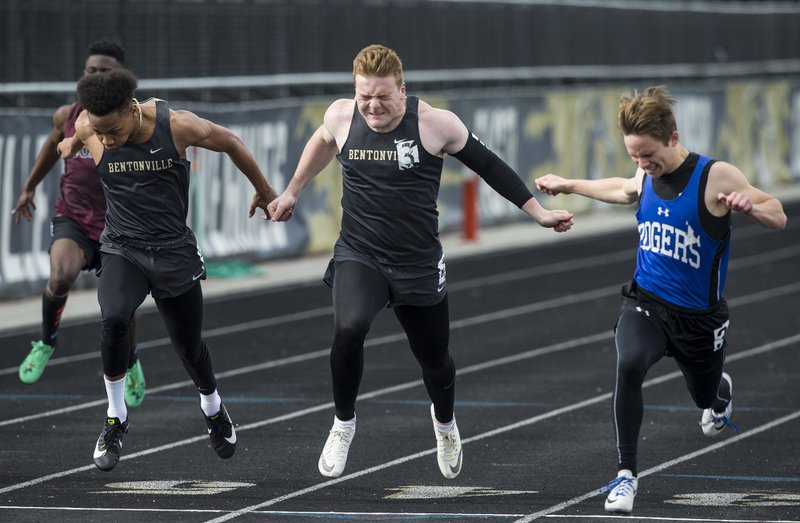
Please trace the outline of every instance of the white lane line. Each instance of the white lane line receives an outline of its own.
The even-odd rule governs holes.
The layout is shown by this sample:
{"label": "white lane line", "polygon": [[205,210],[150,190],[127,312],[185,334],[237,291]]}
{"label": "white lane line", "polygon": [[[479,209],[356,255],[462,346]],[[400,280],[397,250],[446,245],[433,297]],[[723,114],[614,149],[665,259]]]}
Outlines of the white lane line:
{"label": "white lane line", "polygon": [[[437,450],[434,448],[365,469],[330,480],[250,506],[238,510],[208,521],[207,523],[221,523],[275,504],[332,486],[353,479],[411,461],[418,458],[434,454]],[[611,392],[600,395],[511,424],[488,431],[462,440],[464,445],[526,426],[611,399]],[[791,346],[800,341],[800,333],[793,336],[765,344],[736,354],[736,358],[730,357],[728,361],[741,359],[761,354],[780,348]],[[736,442],[746,435],[753,435],[800,416],[800,411],[755,429],[749,429],[735,438]],[[732,440],[728,439],[677,459],[669,461],[664,468],[725,446]],[[562,509],[590,498],[600,493],[598,489],[574,499],[555,506],[558,510],[549,510],[536,513],[534,519]],[[683,376],[679,370],[645,381],[642,387],[649,387]],[[642,477],[659,471],[663,468],[653,467],[638,476]],[[480,370],[477,365],[472,371]],[[517,521],[531,521],[524,518]]]}
{"label": "white lane line", "polygon": [[[451,321],[451,331],[457,329],[471,327],[479,324],[573,304],[592,299],[602,298],[616,294],[620,288],[616,285],[561,297],[462,319]],[[241,367],[216,373],[218,379],[233,377],[244,374],[325,357],[329,356],[330,348],[325,348],[299,355],[268,361],[260,364]],[[745,305],[786,295],[790,295],[800,291],[800,281],[792,284],[786,285],[731,299],[728,302],[730,307]],[[0,421],[0,427],[52,416],[69,413],[106,404],[105,398],[84,403],[6,420]],[[368,340],[364,348],[404,340],[406,335],[402,332]],[[147,389],[150,394],[183,388],[192,385],[191,380],[185,380]],[[404,388],[416,386],[419,382],[413,382]],[[612,336],[609,328],[606,338]],[[602,336],[601,332],[591,336]],[[512,360],[519,356],[509,356]],[[464,373],[463,368],[458,373]],[[491,366],[493,362],[487,362]]]}
{"label": "white lane line", "polygon": [[[451,518],[460,519],[466,518],[499,519],[519,518],[523,514],[431,512],[364,512],[342,511],[297,511],[264,510],[251,512],[255,516],[285,516],[294,517],[307,516],[317,518],[332,517],[338,519],[348,517],[360,520],[379,519]],[[98,512],[161,513],[186,514],[223,514],[230,511],[219,509],[196,509],[97,507],[51,506],[47,507],[37,506],[0,505],[0,510],[49,511],[79,512],[83,513]],[[662,517],[650,516],[639,516],[632,518],[627,516],[626,521],[659,521],[697,523],[800,523],[800,520],[785,520],[710,518]],[[551,514],[544,517],[551,519],[606,519],[619,521],[620,515],[567,515]]]}
{"label": "white lane line", "polygon": [[[475,365],[460,370],[459,374],[466,374],[515,361],[551,353],[555,351],[573,348],[611,336],[610,332],[602,332],[594,335],[576,339],[528,351],[522,354],[516,355],[512,359],[505,357]],[[237,431],[241,432],[281,422],[317,412],[332,409],[334,405],[331,401],[268,419],[244,425],[237,427]],[[207,441],[207,434],[193,437],[122,456],[119,461],[129,460],[201,441]],[[95,469],[93,465],[89,465],[45,476],[21,483],[0,488],[0,494],[20,489],[82,471]],[[422,379],[416,380],[364,393],[359,395],[359,401],[373,398],[411,388],[418,387],[423,384]],[[420,455],[425,455],[435,452],[434,448]]]}
{"label": "white lane line", "polygon": [[[219,336],[278,325],[298,321],[317,318],[332,314],[332,307],[328,306],[257,320],[212,329],[204,330],[202,335],[206,339]],[[48,363],[48,367],[55,365],[66,364],[100,357],[100,350],[75,355],[52,358]],[[137,343],[137,348],[141,350],[164,346],[169,346],[170,342],[169,338],[164,337]],[[0,375],[13,374],[18,373],[18,367],[13,367],[0,370]]]}
{"label": "white lane line", "polygon": [[[613,335],[609,330],[571,340],[462,368],[458,373],[462,375],[513,362],[608,339]],[[332,408],[332,401],[258,422],[240,426],[237,430],[244,431],[280,422]],[[93,470],[92,465],[57,473],[0,489],[0,493],[16,490],[85,470]],[[206,436],[202,435],[123,456],[121,460],[131,459],[205,440]],[[422,380],[408,382],[362,394],[359,399],[364,400],[419,386]],[[800,339],[800,335],[785,339],[789,342],[774,342],[763,345],[759,348],[740,352],[726,358],[730,362],[752,355],[754,351],[765,352],[779,347],[778,343],[791,343]],[[511,427],[518,428],[566,412],[562,409],[558,409],[551,414],[545,414]],[[674,378],[681,374],[676,371],[661,377],[649,380],[642,386],[647,386]],[[595,398],[579,403],[577,408],[590,405],[610,398],[610,392]],[[53,413],[62,413],[85,408],[86,404],[58,410]],[[487,433],[484,437],[492,436],[511,429],[500,429]],[[91,401],[91,406],[98,406],[104,404],[106,400]],[[157,388],[163,390],[177,386],[177,383]],[[41,415],[36,415],[16,419],[25,421]],[[16,420],[9,420],[0,425],[10,424]],[[178,384],[184,387],[189,381]],[[478,436],[463,441],[476,440]],[[377,344],[379,340],[375,339],[372,344]],[[327,354],[327,350],[317,352]],[[771,296],[764,296],[765,300]]]}
{"label": "white lane line", "polygon": [[[727,439],[671,460],[641,472],[637,477],[641,478],[662,471],[672,466],[720,449],[771,429],[800,417],[800,411],[795,411],[794,413],[781,417],[763,425],[753,428]],[[527,515],[514,523],[526,523],[552,514],[601,494],[599,488],[541,511]]]}
{"label": "white lane line", "polygon": [[[464,374],[507,363],[589,343],[611,337],[610,331],[603,331],[592,335],[493,360],[461,369],[459,373]],[[238,430],[248,430],[298,417],[307,414],[332,408],[332,401],[281,416],[242,426]],[[92,470],[92,465],[38,478],[30,481],[0,489],[0,493],[15,490],[84,470]],[[123,456],[122,460],[133,458],[204,440],[206,436],[198,436],[129,455]],[[422,383],[422,379],[362,394],[359,399],[367,399],[418,386]],[[472,318],[472,322],[465,320],[456,321],[453,328],[460,328],[496,319],[498,313],[490,313]],[[768,299],[777,295],[789,293],[790,285],[758,293],[761,299]],[[106,400],[99,400],[51,412],[63,413],[104,404]],[[528,314],[531,308],[542,307],[541,303],[553,303],[562,300],[558,299],[510,309],[515,314]],[[405,334],[400,333],[369,341],[366,346],[384,343],[388,340],[402,339]],[[50,413],[42,414],[0,422],[0,426],[45,416]],[[191,382],[187,381],[156,388],[154,392],[185,386]],[[729,362],[748,356],[751,351],[743,351],[728,357]],[[611,396],[607,394],[577,405],[584,406],[604,400]],[[250,366],[227,372],[228,377],[250,371]],[[663,377],[663,380],[671,379],[681,374],[677,371]],[[761,346],[770,350],[776,347],[780,341]],[[308,354],[322,355],[328,353],[328,348]],[[499,429],[486,434],[494,435],[505,430]],[[588,292],[593,293],[606,292],[607,288]],[[800,335],[784,339],[793,340],[800,339]],[[653,382],[662,378],[656,378],[645,383]],[[730,300],[732,306],[736,300]],[[749,298],[745,296],[738,299]]]}
{"label": "white lane line", "polygon": [[[533,303],[504,310],[478,315],[471,317],[452,321],[450,327],[451,331],[458,329],[471,327],[480,324],[527,314],[615,294],[619,289],[619,285],[604,288]],[[255,365],[251,365],[216,373],[217,379],[227,378],[277,367],[327,357],[330,353],[330,347],[315,351],[270,361]],[[0,421],[0,427],[55,415],[64,414],[105,404],[106,400],[102,399],[53,410]],[[365,348],[371,347],[407,339],[403,331],[396,333],[370,339],[365,342]],[[185,380],[146,389],[151,394],[192,386],[191,380]],[[415,381],[411,386],[415,386],[419,383]]]}
{"label": "white lane line", "polygon": [[[602,332],[596,334],[528,351],[513,356],[498,358],[494,360],[466,367],[460,370],[459,374],[463,375],[512,362],[547,354],[561,350],[565,350],[611,337],[611,332]],[[333,402],[328,402],[282,415],[237,427],[238,433],[300,417],[309,414],[334,408]],[[194,443],[207,440],[206,434],[190,438],[130,454],[123,455],[120,460],[124,461]],[[0,488],[0,494],[27,487],[75,473],[87,470],[93,470],[94,466],[90,465],[45,476],[21,483]],[[420,379],[364,393],[359,396],[359,401],[373,398],[411,388],[420,386],[424,382]],[[607,399],[609,395],[604,395],[600,400]],[[467,442],[477,437],[473,437],[462,441]],[[434,452],[432,449],[423,455]],[[562,413],[560,408],[557,412]]]}
{"label": "white lane line", "polygon": [[[577,260],[573,260],[486,276],[455,282],[448,285],[448,290],[454,292],[464,291],[487,285],[493,285],[549,275],[578,269],[595,267],[632,259],[630,252],[623,251],[614,253],[591,256]],[[322,307],[303,311],[203,331],[203,337],[207,339],[224,335],[326,316],[332,313],[332,307]],[[792,246],[732,260],[729,265],[729,271],[747,268],[764,263],[777,261],[797,256],[800,252],[800,245]],[[48,361],[48,366],[66,364],[98,358],[99,350],[70,356],[56,357]],[[166,337],[137,343],[137,347],[141,350],[170,345],[170,340]],[[18,367],[0,369],[0,376],[18,373]]]}
{"label": "white lane line", "polygon": [[28,506],[0,505],[0,510],[15,510],[38,511],[68,511],[82,512],[123,512],[148,513],[152,512],[159,513],[185,513],[189,514],[200,513],[209,513],[213,514],[227,512],[219,509],[177,509],[161,508],[157,509],[153,508],[134,508],[112,507],[107,508],[99,507],[50,506]]}
{"label": "white lane line", "polygon": [[788,520],[784,519],[776,520],[752,519],[709,518],[692,518],[670,517],[642,516],[623,516],[610,514],[598,515],[565,515],[551,514],[544,517],[549,519],[553,518],[564,518],[569,520],[586,519],[606,519],[619,521],[621,517],[626,521],[654,521],[712,523],[800,523],[800,520]]}
{"label": "white lane line", "polygon": [[[304,516],[319,518],[333,517],[338,520],[346,517],[355,518],[361,520],[384,519],[445,518],[479,518],[483,519],[494,518],[518,518],[523,514],[479,513],[430,512],[365,512],[343,511],[290,511],[275,510],[271,511],[259,511],[253,512],[254,515],[275,516],[289,516],[293,517]],[[231,511],[218,509],[172,509],[104,507],[66,507],[50,506],[46,507],[32,506],[8,506],[0,505],[0,510],[53,511],[98,512],[168,513],[187,514],[213,514],[226,513]]]}
{"label": "white lane line", "polygon": [[[417,453],[315,485],[230,513],[215,521],[225,521],[256,510],[346,481],[411,461],[418,458],[434,454],[437,449],[429,449]],[[464,439],[461,443],[466,444],[513,430],[610,399],[610,392],[530,418]],[[80,472],[94,470],[94,464],[63,471],[5,487],[0,489],[1,494],[29,487]],[[793,336],[772,342],[732,355],[727,361],[734,361],[791,345],[800,341],[800,333]],[[259,422],[249,424],[236,428],[241,432],[305,415],[309,413],[332,408],[334,403],[330,402]],[[589,343],[609,334],[605,333],[598,333],[594,335],[533,350],[526,353],[530,357],[577,346],[583,343]],[[129,460],[205,440],[207,436],[201,435],[124,456],[120,460]],[[411,382],[363,394],[360,399],[366,399],[411,387],[421,385],[422,379]],[[682,376],[678,370],[666,375],[648,380],[642,386],[647,387]],[[465,368],[462,373],[476,372],[487,368],[489,362]],[[564,503],[576,504],[597,494],[597,490]],[[508,362],[508,358],[498,358],[495,366]],[[754,428],[739,436],[750,434]],[[653,468],[645,473],[653,473]]]}
{"label": "white lane line", "polygon": [[21,489],[36,485],[50,480],[68,476],[76,473],[90,471],[96,468],[94,464],[85,466],[78,467],[36,478],[25,482],[16,484],[0,489],[0,493],[3,493]]}

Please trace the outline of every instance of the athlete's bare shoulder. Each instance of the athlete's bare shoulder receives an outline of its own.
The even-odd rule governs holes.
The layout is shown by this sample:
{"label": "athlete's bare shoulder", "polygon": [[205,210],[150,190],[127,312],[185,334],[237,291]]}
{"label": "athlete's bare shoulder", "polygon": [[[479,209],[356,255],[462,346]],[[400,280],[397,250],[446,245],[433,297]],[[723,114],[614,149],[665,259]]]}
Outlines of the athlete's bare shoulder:
{"label": "athlete's bare shoulder", "polygon": [[184,157],[186,148],[192,146],[198,146],[214,150],[218,150],[215,145],[215,138],[220,133],[214,134],[217,130],[218,126],[207,120],[188,110],[174,110],[170,109],[170,128],[174,144],[180,155]]}
{"label": "athlete's bare shoulder", "polygon": [[200,117],[191,111],[180,109],[176,110],[170,109],[170,127],[183,126],[192,126],[197,124]]}
{"label": "athlete's bare shoulder", "polygon": [[355,101],[352,99],[338,99],[331,104],[326,111],[319,135],[325,142],[335,142],[340,150],[347,138],[355,109]]}
{"label": "athlete's bare shoulder", "polygon": [[59,130],[63,134],[72,108],[72,104],[67,104],[59,107],[54,113],[53,120],[54,128]]}
{"label": "athlete's bare shoulder", "polygon": [[424,146],[431,154],[438,155],[444,153],[453,154],[459,151],[464,147],[469,134],[465,125],[457,115],[451,111],[434,107],[420,99],[418,109],[420,137]]}
{"label": "athlete's bare shoulder", "polygon": [[355,109],[355,101],[352,99],[336,99],[327,109],[324,117],[325,125],[333,129],[344,125],[349,126]]}

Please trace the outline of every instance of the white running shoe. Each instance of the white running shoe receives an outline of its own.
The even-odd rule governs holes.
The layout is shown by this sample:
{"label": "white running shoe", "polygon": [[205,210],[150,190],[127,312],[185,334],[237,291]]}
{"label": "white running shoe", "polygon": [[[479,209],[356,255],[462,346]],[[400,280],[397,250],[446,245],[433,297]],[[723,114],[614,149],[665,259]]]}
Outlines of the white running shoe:
{"label": "white running shoe", "polygon": [[457,477],[461,470],[463,459],[463,450],[460,435],[455,420],[454,415],[452,429],[446,432],[440,431],[437,427],[437,421],[435,417],[433,404],[431,407],[431,416],[434,423],[434,430],[437,442],[437,460],[440,471],[445,478],[452,479]]}
{"label": "white running shoe", "polygon": [[613,513],[631,514],[638,487],[638,479],[634,477],[631,471],[627,469],[619,470],[617,477],[601,490],[609,493],[605,501],[605,511]]}
{"label": "white running shoe", "polygon": [[318,464],[319,472],[324,476],[333,478],[338,477],[343,473],[346,463],[350,445],[355,433],[355,424],[351,427],[344,427],[337,425],[335,420],[321,454]]}
{"label": "white running shoe", "polygon": [[729,420],[732,410],[732,379],[728,374],[723,372],[717,397],[712,408],[704,409],[700,423],[701,429],[706,436],[712,437],[717,436],[727,424],[737,433],[741,432],[739,428]]}

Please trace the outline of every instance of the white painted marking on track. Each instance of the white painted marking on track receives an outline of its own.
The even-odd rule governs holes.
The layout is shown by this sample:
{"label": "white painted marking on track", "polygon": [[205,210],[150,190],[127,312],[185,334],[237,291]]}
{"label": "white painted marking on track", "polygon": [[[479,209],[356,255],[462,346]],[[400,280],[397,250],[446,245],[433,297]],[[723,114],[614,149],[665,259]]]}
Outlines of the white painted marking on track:
{"label": "white painted marking on track", "polygon": [[[299,497],[337,484],[414,460],[435,453],[436,449],[430,449],[352,473],[256,504],[208,521],[207,523],[221,523],[281,502]],[[473,436],[462,440],[464,445],[526,426],[610,399],[612,393],[606,393],[583,401],[544,413],[540,415]],[[772,428],[800,416],[800,410],[790,415],[779,418],[767,424],[749,430],[732,438],[664,463],[639,474],[639,478],[655,473],[676,464],[718,449],[745,438]],[[793,345],[800,341],[800,333],[796,335],[746,350],[728,358],[729,362]],[[525,523],[558,511],[600,494],[599,488],[590,492],[536,513],[525,516],[514,523]],[[643,387],[653,386],[682,376],[680,370],[644,382]]]}
{"label": "white painted marking on track", "polygon": [[94,494],[130,494],[141,495],[145,494],[152,495],[197,495],[208,496],[227,492],[241,488],[257,486],[253,483],[197,480],[157,480],[155,481],[141,481],[109,483],[104,486],[111,490],[90,492]]}
{"label": "white painted marking on track", "polygon": [[796,494],[776,492],[753,492],[725,493],[704,492],[700,493],[689,493],[677,494],[671,499],[665,500],[665,503],[679,505],[725,507],[800,507],[800,494]]}
{"label": "white painted marking on track", "polygon": [[[668,461],[639,473],[639,479],[661,471],[675,465],[717,450],[750,437],[754,436],[800,417],[800,410],[787,415],[760,426],[748,430],[730,438]],[[562,510],[569,507],[601,494],[599,488],[582,495],[535,513],[529,514],[519,519],[514,523],[527,523]],[[757,349],[751,349],[751,353]],[[731,520],[718,520],[722,521],[733,521]]]}
{"label": "white painted marking on track", "polygon": [[33,512],[36,511],[57,511],[86,513],[97,512],[113,512],[156,513],[185,513],[189,514],[202,513],[216,514],[227,512],[219,509],[181,509],[159,508],[148,508],[140,507],[136,508],[120,507],[86,507],[64,506],[30,506],[8,505],[0,505],[0,510],[24,510]]}
{"label": "white painted marking on track", "polygon": [[498,490],[486,487],[476,486],[451,486],[429,485],[409,485],[385,489],[395,492],[384,497],[384,499],[400,500],[443,499],[498,496],[532,494],[538,493],[538,491]]}
{"label": "white painted marking on track", "polygon": [[[590,336],[536,349],[523,353],[478,364],[458,371],[462,374],[548,353],[575,347],[585,343],[610,338],[612,333],[603,331]],[[464,443],[481,439],[512,430],[606,400],[611,396],[604,394],[554,411],[466,439]],[[14,485],[0,488],[0,494],[25,488],[80,472],[94,470],[94,464],[52,474]],[[298,417],[311,413],[332,408],[331,402],[274,418],[240,427],[239,431],[252,429]],[[728,362],[748,357],[756,353],[766,352],[796,342],[800,339],[800,334],[753,349],[728,356]],[[133,459],[201,441],[207,441],[207,435],[201,435],[122,457],[122,460]],[[363,394],[359,399],[368,399],[421,385],[421,380],[409,382]],[[757,293],[758,299],[766,299],[795,292],[796,284],[783,286]],[[366,474],[434,453],[434,449],[389,462],[379,468],[374,467],[361,472]],[[314,491],[342,481],[356,477],[352,474],[307,489],[297,494]],[[681,375],[676,372],[647,382],[645,386],[657,384]],[[373,344],[384,343],[388,340],[404,339],[404,335],[400,333],[373,340]],[[151,390],[152,392],[187,386],[190,382],[186,381],[179,384],[171,384]],[[490,321],[497,317],[497,313],[475,316],[476,321]],[[329,350],[325,349],[295,358],[314,357],[318,354],[327,355]],[[732,304],[750,300],[752,294],[728,301]],[[238,369],[223,373],[228,376],[240,374],[249,370]],[[79,406],[75,408],[59,409],[58,413],[69,412],[86,406]],[[105,399],[89,403],[92,406],[105,404]],[[457,328],[471,326],[465,323],[469,320],[461,320]],[[265,362],[262,366],[279,366],[274,362]],[[510,310],[524,314],[518,307]],[[542,307],[538,304],[531,304],[525,307]],[[604,288],[588,292],[602,292]],[[596,495],[593,491],[588,497]],[[9,420],[0,424],[9,424]],[[287,496],[295,497],[294,493]]]}
{"label": "white painted marking on track", "polygon": [[[519,517],[523,514],[509,513],[505,514],[495,513],[465,513],[443,512],[384,512],[324,511],[297,511],[274,510],[270,511],[256,511],[251,514],[258,516],[282,516],[299,517],[306,516],[318,519],[328,519],[332,516],[337,519],[348,518],[362,520],[387,519],[411,519],[434,518],[439,519],[450,518],[455,519],[474,518],[487,519],[491,518],[500,519],[507,519]],[[151,508],[105,507],[88,507],[28,506],[0,505],[0,510],[53,511],[88,513],[94,512],[131,513],[158,513],[181,514],[223,514],[230,511],[218,509],[189,509]]]}
{"label": "white painted marking on track", "polygon": [[677,522],[696,523],[800,523],[800,520],[789,520],[783,519],[777,520],[755,519],[708,518],[670,517],[646,516],[622,516],[618,514],[605,514],[591,515],[587,514],[569,515],[550,514],[544,517],[548,519],[553,519],[562,518],[570,521],[582,519],[592,519],[590,520],[604,519],[620,521],[664,521],[673,523]]}
{"label": "white painted marking on track", "polygon": [[[307,516],[315,518],[336,517],[341,519],[347,517],[354,519],[385,519],[444,518],[461,519],[465,518],[496,519],[519,518],[522,514],[430,512],[347,512],[293,511],[253,511],[254,516],[283,516],[296,517]],[[39,506],[0,505],[0,511],[9,510],[75,512],[88,514],[105,512],[114,513],[139,513],[192,514],[223,514],[229,511],[218,509],[188,509],[108,507]],[[627,521],[657,521],[699,523],[800,523],[800,520],[726,519],[639,516],[633,518],[629,517],[621,518]],[[617,515],[564,515],[552,514],[545,517],[549,519],[566,519],[570,520],[587,519],[606,519],[620,521],[621,517]]]}
{"label": "white painted marking on track", "polygon": [[[461,375],[482,370],[486,368],[582,345],[599,339],[612,337],[610,332],[602,332],[591,336],[560,343],[508,357],[500,358],[465,368],[459,371]],[[548,412],[535,417],[502,427],[462,440],[463,444],[506,432],[597,403],[608,400],[612,394],[605,394]],[[237,431],[241,432],[295,418],[311,413],[333,408],[333,403],[329,402],[284,415],[237,427]],[[94,470],[94,465],[88,465],[44,476],[24,482],[0,488],[0,494],[36,485],[51,480],[67,476],[78,472]],[[800,339],[800,333],[799,334],[731,355],[726,359],[729,362],[797,343]],[[201,435],[120,457],[122,461],[133,459],[201,441],[206,441],[207,435]],[[362,394],[360,400],[368,399],[421,385],[422,379]],[[673,379],[681,375],[678,370],[669,374],[646,381],[643,388]],[[351,474],[323,483],[300,492],[311,492],[357,476]],[[388,467],[434,453],[434,449],[389,462]],[[366,469],[372,473],[386,467]],[[597,492],[593,492],[584,499],[594,496]],[[291,495],[288,499],[297,496]]]}

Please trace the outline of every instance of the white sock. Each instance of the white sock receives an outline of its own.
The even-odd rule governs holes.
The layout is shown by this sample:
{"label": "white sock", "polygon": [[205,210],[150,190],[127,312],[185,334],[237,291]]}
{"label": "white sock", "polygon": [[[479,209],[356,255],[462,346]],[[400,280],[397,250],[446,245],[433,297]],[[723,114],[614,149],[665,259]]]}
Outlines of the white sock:
{"label": "white sock", "polygon": [[341,428],[356,429],[356,417],[354,416],[351,420],[343,421],[339,419],[335,415],[334,420],[334,426]]}
{"label": "white sock", "polygon": [[125,377],[116,381],[109,381],[104,375],[104,380],[108,401],[107,416],[111,418],[117,417],[123,424],[127,419],[127,407],[124,400],[125,382]]}
{"label": "white sock", "polygon": [[211,394],[207,395],[200,393],[200,402],[202,410],[206,416],[212,416],[216,414],[220,411],[221,407],[221,399],[216,389]]}
{"label": "white sock", "polygon": [[454,427],[455,423],[455,417],[453,414],[453,418],[450,422],[444,423],[439,422],[434,416],[433,421],[436,431],[448,433],[452,431]]}

